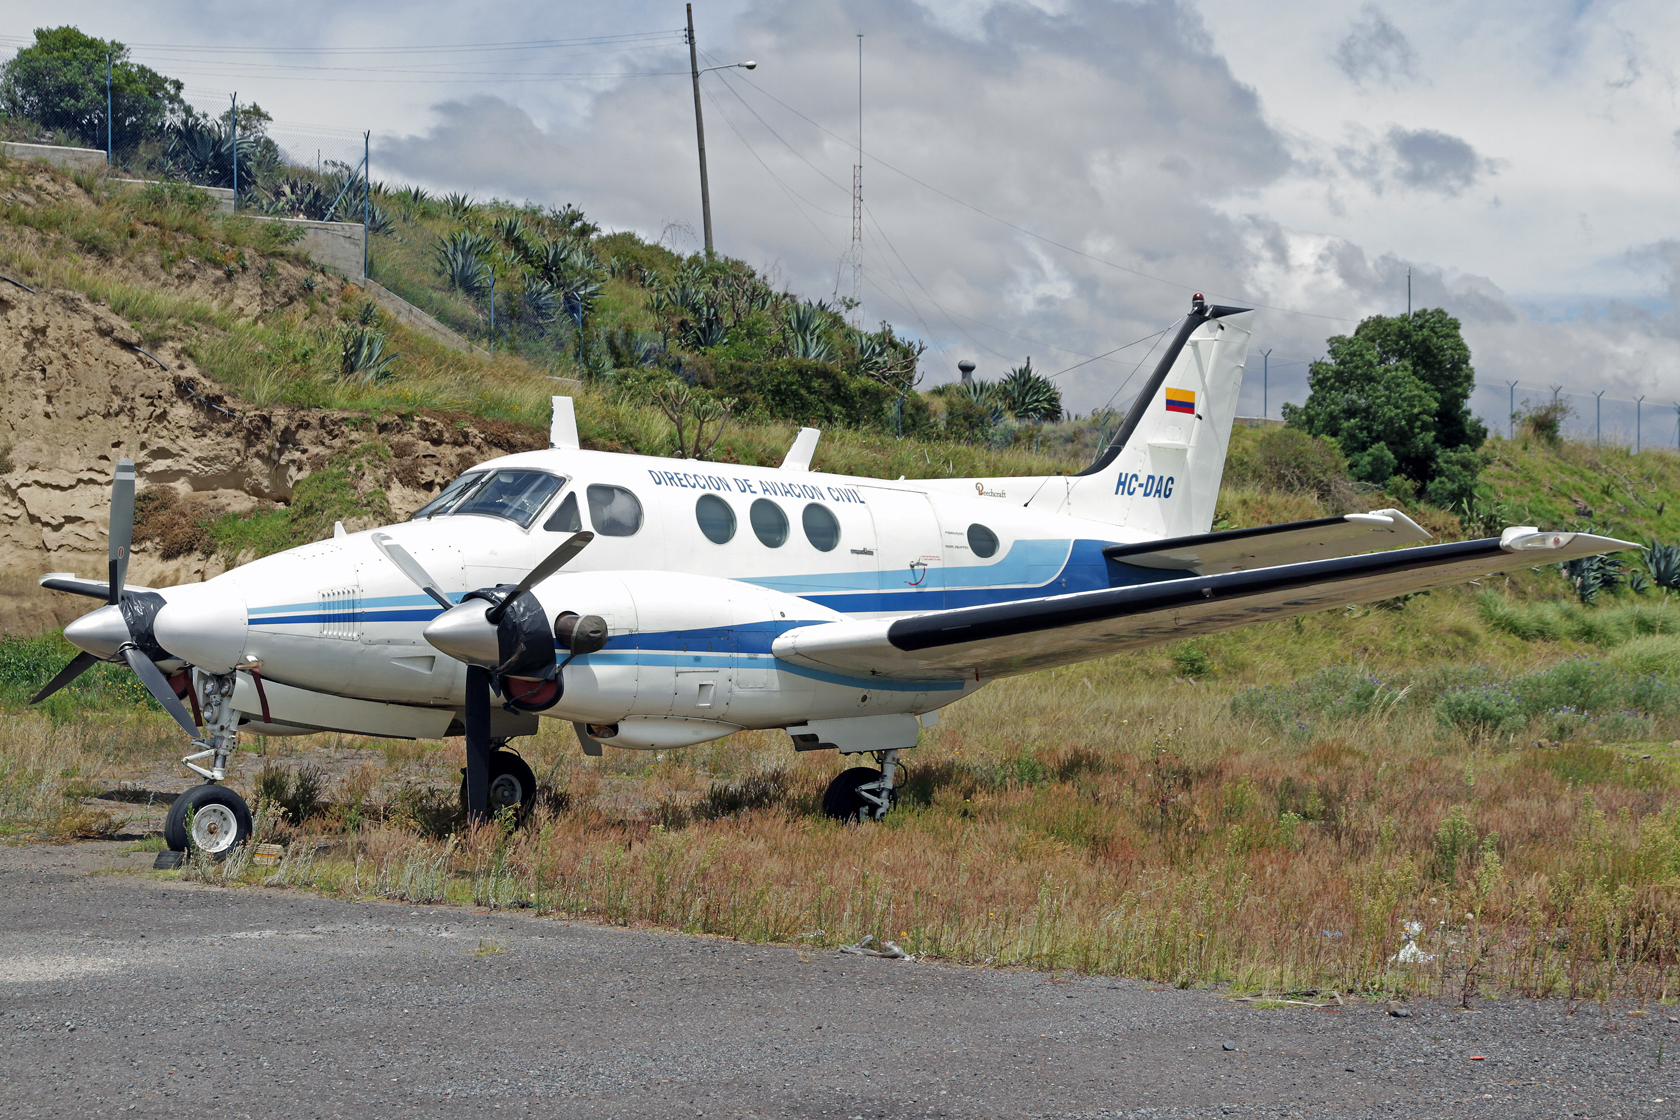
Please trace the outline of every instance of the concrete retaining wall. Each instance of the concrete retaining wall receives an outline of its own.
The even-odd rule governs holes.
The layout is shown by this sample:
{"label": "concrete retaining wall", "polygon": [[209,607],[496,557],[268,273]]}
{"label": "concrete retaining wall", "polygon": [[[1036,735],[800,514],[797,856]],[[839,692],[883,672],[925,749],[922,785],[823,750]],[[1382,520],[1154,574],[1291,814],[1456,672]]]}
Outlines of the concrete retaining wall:
{"label": "concrete retaining wall", "polygon": [[8,157],[38,161],[74,170],[98,170],[107,166],[106,153],[102,150],[9,142],[4,142],[0,147]]}
{"label": "concrete retaining wall", "polygon": [[363,278],[364,252],[364,227],[359,223],[326,222],[297,219],[251,216],[257,220],[278,222],[303,228],[303,235],[297,243],[315,262],[340,273],[359,284]]}
{"label": "concrete retaining wall", "polygon": [[374,303],[404,325],[430,337],[454,350],[465,353],[473,353],[488,357],[487,351],[472,344],[427,313],[369,279],[364,277],[358,282]]}

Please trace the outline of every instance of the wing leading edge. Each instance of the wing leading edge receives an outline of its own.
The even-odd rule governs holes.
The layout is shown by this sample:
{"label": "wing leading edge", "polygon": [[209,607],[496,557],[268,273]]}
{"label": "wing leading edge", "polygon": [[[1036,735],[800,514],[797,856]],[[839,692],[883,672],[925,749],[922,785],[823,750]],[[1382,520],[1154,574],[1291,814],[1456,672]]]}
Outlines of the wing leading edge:
{"label": "wing leading edge", "polygon": [[1013,675],[1091,659],[1271,619],[1283,618],[1450,585],[1484,574],[1636,547],[1628,542],[1581,533],[1545,533],[1516,528],[1497,538],[1426,546],[1143,584],[981,607],[960,608],[897,619],[822,624],[792,629],[776,639],[772,650],[778,658],[812,667],[891,679],[928,680]]}

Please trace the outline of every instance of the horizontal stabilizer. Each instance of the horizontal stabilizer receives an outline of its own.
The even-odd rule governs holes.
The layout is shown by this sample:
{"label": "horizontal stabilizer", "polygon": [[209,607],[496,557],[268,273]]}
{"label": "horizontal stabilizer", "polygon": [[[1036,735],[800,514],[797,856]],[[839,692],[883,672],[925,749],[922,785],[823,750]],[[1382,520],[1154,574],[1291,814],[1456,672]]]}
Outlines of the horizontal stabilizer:
{"label": "horizontal stabilizer", "polygon": [[1399,510],[1387,509],[1364,513],[1140,543],[1109,546],[1102,551],[1106,557],[1133,566],[1159,570],[1181,570],[1188,574],[1211,575],[1360,554],[1393,545],[1417,543],[1433,537]]}
{"label": "horizontal stabilizer", "polygon": [[899,680],[944,680],[1012,675],[1083,661],[1258,622],[1289,617],[1456,584],[1485,574],[1638,547],[1628,542],[1581,533],[1543,533],[1521,527],[1496,538],[1433,545],[1133,585],[988,606],[951,609],[891,620],[849,621],[800,627],[778,636],[772,648],[778,658],[813,668]]}

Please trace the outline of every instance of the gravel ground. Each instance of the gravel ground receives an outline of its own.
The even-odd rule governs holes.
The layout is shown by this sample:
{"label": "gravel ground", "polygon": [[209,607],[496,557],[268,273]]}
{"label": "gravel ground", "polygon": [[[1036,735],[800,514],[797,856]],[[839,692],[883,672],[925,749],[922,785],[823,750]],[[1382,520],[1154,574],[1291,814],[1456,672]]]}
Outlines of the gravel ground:
{"label": "gravel ground", "polygon": [[1178,991],[1132,981],[910,963],[440,907],[339,901],[282,890],[204,888],[149,869],[152,857],[114,844],[0,848],[0,1069],[0,1116],[181,1115],[287,1117],[512,1115],[618,1117],[1098,1117],[1351,1116],[1459,1117],[1668,1116],[1680,1114],[1680,1025],[1667,1009],[1484,1000],[1471,1013],[1425,1002],[1403,1020],[1376,1006],[1257,1009],[1208,992]]}

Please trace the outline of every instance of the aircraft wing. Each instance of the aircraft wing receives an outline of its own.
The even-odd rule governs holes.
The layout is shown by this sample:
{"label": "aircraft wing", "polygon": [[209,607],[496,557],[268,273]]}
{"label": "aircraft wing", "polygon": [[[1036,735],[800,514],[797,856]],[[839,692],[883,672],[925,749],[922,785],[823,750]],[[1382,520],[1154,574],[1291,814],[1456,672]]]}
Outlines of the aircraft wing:
{"label": "aircraft wing", "polygon": [[1399,510],[1385,509],[1371,512],[1132,544],[1113,545],[1103,549],[1104,556],[1128,565],[1159,570],[1182,570],[1188,574],[1211,575],[1357,554],[1388,546],[1431,540],[1431,535]]}
{"label": "aircraft wing", "polygon": [[773,642],[776,657],[812,668],[899,680],[943,680],[1013,675],[1091,659],[1266,620],[1288,617],[1455,584],[1480,575],[1637,547],[1629,542],[1581,533],[1541,533],[1531,529],[1511,529],[1503,537],[1426,546],[1149,583],[986,606],[952,609],[899,618],[817,624],[787,631]]}

